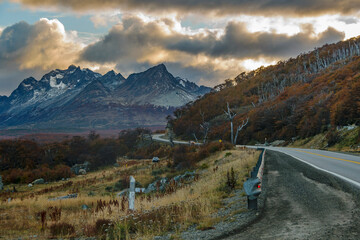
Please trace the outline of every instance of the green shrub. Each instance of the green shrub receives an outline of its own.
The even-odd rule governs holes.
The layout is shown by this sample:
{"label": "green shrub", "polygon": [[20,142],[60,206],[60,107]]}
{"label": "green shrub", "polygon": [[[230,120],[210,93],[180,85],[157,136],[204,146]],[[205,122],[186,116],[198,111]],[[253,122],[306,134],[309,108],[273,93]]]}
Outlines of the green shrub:
{"label": "green shrub", "polygon": [[200,167],[200,169],[203,169],[201,170],[209,168],[209,165],[205,163],[203,163]]}
{"label": "green shrub", "polygon": [[228,157],[232,155],[232,153],[231,152],[227,152],[225,155],[225,157]]}

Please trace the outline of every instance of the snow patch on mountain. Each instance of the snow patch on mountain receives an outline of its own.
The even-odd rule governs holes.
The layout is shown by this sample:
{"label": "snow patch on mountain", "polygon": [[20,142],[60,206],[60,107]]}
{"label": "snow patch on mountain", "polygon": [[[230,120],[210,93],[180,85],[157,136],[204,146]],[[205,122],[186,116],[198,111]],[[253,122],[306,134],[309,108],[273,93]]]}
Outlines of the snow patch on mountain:
{"label": "snow patch on mountain", "polygon": [[185,84],[183,80],[181,79],[179,83],[181,84],[179,85],[183,85],[181,86],[185,87]]}
{"label": "snow patch on mountain", "polygon": [[[67,87],[62,81],[58,84],[57,83],[57,77],[50,77],[50,83],[49,83],[52,88],[55,88],[63,90],[64,89]],[[62,75],[61,78],[63,77]]]}

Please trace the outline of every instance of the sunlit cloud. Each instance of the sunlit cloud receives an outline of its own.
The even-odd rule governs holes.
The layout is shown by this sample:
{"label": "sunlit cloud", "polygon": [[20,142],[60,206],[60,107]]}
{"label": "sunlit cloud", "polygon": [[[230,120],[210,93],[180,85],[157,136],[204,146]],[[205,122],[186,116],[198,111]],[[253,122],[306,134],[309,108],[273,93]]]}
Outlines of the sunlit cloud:
{"label": "sunlit cloud", "polygon": [[263,66],[263,67],[267,67],[267,66],[276,64],[276,61],[270,61],[263,59],[255,60],[251,59],[247,59],[242,61],[241,65],[248,71],[254,70]]}
{"label": "sunlit cloud", "polygon": [[52,20],[42,18],[33,25],[30,25],[25,22],[18,23],[4,29],[1,34],[0,39],[0,62],[2,67],[12,66],[10,65],[18,66],[19,69],[39,69],[46,70],[58,67],[63,67],[74,61],[77,57],[82,46],[72,41],[71,42],[72,36],[68,36],[62,23],[56,19]]}
{"label": "sunlit cloud", "polygon": [[118,12],[114,12],[116,13],[104,13],[96,14],[90,17],[90,19],[93,23],[95,27],[96,28],[103,27],[107,27],[108,25],[112,25],[120,22],[120,18],[119,17]]}
{"label": "sunlit cloud", "polygon": [[[140,1],[136,7],[133,2],[105,0],[102,7],[96,0],[88,1],[25,0],[20,2],[33,8],[51,6],[51,10],[60,9],[65,15],[73,13],[87,17],[89,24],[97,31],[89,32],[66,29],[59,20],[45,18],[33,24],[28,24],[22,34],[13,26],[0,28],[0,37],[5,40],[4,31],[9,28],[16,32],[11,41],[18,44],[15,51],[9,54],[4,46],[0,51],[0,61],[5,69],[7,64],[22,72],[32,72],[36,75],[55,68],[64,68],[71,64],[80,65],[101,73],[114,69],[126,76],[133,72],[138,72],[160,63],[165,63],[171,72],[196,82],[212,86],[243,71],[250,71],[262,66],[266,66],[313,49],[327,43],[332,43],[359,35],[360,31],[360,19],[356,9],[341,9],[334,11],[336,4],[328,4],[326,12],[314,9],[312,13],[303,13],[294,7],[301,3],[286,3],[284,7],[270,6],[263,11],[258,7],[266,2],[261,1],[247,4],[243,1],[226,1],[221,3],[218,10],[212,8],[207,1],[203,7],[197,3],[171,2],[162,3],[164,12],[147,11],[161,2]],[[214,18],[208,16],[221,9],[227,10],[222,14],[217,14]],[[279,14],[269,14],[271,9],[279,10]],[[246,6],[243,10],[233,13],[240,6]],[[254,6],[254,13],[247,10],[250,6]],[[282,12],[287,8],[291,10],[287,14]],[[310,4],[326,3],[321,0]],[[231,3],[234,9],[229,9]],[[310,7],[305,4],[302,8]]]}
{"label": "sunlit cloud", "polygon": [[4,28],[0,35],[0,87],[6,83],[9,88],[13,86],[12,80],[17,83],[30,74],[36,76],[47,71],[57,68],[64,68],[77,61],[79,53],[83,46],[78,43],[73,41],[73,36],[67,33],[62,23],[55,19],[51,20],[43,18],[32,25],[25,22],[20,22],[8,27]]}

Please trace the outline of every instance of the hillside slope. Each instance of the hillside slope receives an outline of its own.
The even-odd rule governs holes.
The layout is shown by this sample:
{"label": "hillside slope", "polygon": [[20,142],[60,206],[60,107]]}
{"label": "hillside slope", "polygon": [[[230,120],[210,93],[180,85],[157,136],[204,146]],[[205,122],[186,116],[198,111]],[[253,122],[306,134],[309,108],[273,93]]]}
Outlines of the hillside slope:
{"label": "hillside slope", "polygon": [[209,135],[210,139],[230,139],[230,132],[229,123],[224,112],[228,101],[233,111],[238,113],[234,121],[235,126],[241,123],[244,118],[249,117],[249,123],[239,134],[238,143],[247,143],[256,141],[264,142],[265,138],[269,141],[280,139],[288,140],[309,137],[337,127],[352,124],[360,124],[360,37],[346,41],[324,46],[313,51],[268,67],[263,67],[248,73],[242,73],[234,79],[226,80],[224,84],[215,87],[215,91],[192,104],[175,111],[175,118],[172,122],[175,134],[186,139],[193,139],[194,134],[199,137],[203,135],[200,124],[207,121],[211,126]]}

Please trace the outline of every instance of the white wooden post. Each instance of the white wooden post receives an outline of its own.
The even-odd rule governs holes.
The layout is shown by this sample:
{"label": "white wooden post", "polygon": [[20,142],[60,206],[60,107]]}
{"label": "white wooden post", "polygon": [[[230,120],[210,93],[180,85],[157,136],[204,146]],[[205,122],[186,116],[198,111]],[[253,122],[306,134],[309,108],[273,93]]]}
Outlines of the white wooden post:
{"label": "white wooden post", "polygon": [[134,207],[135,199],[135,178],[132,176],[130,176],[130,181],[129,198],[129,210],[135,210],[135,205]]}

